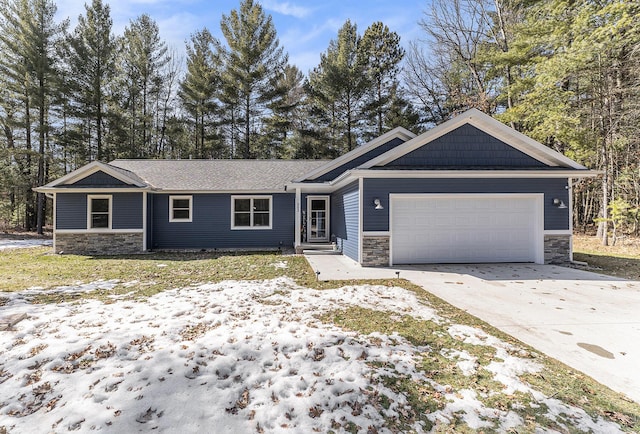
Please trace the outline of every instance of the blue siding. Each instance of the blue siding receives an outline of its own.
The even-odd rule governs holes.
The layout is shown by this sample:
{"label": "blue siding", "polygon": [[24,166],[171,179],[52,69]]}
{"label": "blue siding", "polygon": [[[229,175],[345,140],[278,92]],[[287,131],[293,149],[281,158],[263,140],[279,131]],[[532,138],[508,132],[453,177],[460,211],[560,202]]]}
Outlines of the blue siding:
{"label": "blue siding", "polygon": [[[558,198],[569,204],[567,180],[554,178],[532,179],[517,178],[511,179],[498,178],[484,179],[430,179],[405,178],[407,179],[364,179],[363,192],[364,203],[363,216],[364,231],[389,231],[389,193],[544,193],[544,230],[569,230],[569,209],[559,209],[552,205],[553,198]],[[384,209],[380,210],[375,210],[372,204],[375,198],[380,198]]]}
{"label": "blue siding", "polygon": [[319,177],[312,182],[323,182],[332,180],[344,172],[359,166],[367,161],[380,155],[396,147],[405,142],[399,138],[395,138],[358,157]]}
{"label": "blue siding", "polygon": [[193,213],[192,222],[169,222],[168,194],[154,194],[152,210],[153,231],[149,248],[180,249],[249,248],[292,246],[294,242],[294,212],[295,194],[272,194],[272,229],[231,230],[231,194],[193,194]]}
{"label": "blue siding", "polygon": [[[87,209],[88,205],[87,198],[88,194],[84,193],[56,193],[56,229],[87,229]],[[142,193],[109,193],[112,197],[112,229],[142,229]]]}
{"label": "blue siding", "polygon": [[359,242],[359,199],[358,182],[349,185],[333,193],[331,198],[332,228],[332,232],[336,237],[336,241],[344,254],[358,262]]}
{"label": "blue siding", "polygon": [[56,193],[56,229],[87,229],[87,195],[83,193]]}
{"label": "blue siding", "polygon": [[154,204],[155,194],[147,194],[147,212],[146,233],[147,249],[151,249],[153,245],[154,238],[153,234],[154,234],[153,220],[154,216]]}
{"label": "blue siding", "polygon": [[113,214],[112,219],[112,229],[143,229],[143,209],[142,205],[143,201],[143,193],[114,193],[112,199],[112,210]]}
{"label": "blue siding", "polygon": [[450,132],[403,156],[389,163],[385,167],[441,167],[464,168],[493,167],[547,167],[543,163],[514,148],[469,124],[465,124]]}
{"label": "blue siding", "polygon": [[98,171],[84,178],[79,180],[73,184],[70,184],[70,186],[79,187],[87,186],[112,187],[126,187],[131,185],[125,183],[118,179],[102,171]]}

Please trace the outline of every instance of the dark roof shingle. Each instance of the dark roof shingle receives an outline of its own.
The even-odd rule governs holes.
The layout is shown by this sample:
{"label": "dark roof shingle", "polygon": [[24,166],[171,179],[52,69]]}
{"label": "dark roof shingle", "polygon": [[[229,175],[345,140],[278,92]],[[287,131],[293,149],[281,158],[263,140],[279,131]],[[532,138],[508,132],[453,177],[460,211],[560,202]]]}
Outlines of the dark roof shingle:
{"label": "dark roof shingle", "polygon": [[286,184],[327,163],[327,160],[113,160],[109,165],[132,172],[152,187],[160,190],[175,191],[276,191],[283,190]]}

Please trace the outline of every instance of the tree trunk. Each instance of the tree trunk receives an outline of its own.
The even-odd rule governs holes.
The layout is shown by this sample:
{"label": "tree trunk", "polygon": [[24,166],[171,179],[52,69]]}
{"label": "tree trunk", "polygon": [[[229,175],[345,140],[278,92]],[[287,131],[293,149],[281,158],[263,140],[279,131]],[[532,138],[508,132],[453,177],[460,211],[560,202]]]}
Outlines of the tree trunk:
{"label": "tree trunk", "polygon": [[250,158],[250,123],[249,125],[250,119],[250,96],[248,93],[245,99],[245,130],[244,147],[243,158],[248,159]]}

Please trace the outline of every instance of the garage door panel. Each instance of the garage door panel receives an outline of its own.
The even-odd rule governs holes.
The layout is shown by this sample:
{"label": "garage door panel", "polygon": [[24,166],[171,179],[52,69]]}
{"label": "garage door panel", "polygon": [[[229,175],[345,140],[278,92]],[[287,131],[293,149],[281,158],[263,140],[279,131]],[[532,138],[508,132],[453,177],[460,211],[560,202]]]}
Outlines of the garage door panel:
{"label": "garage door panel", "polygon": [[428,197],[392,198],[392,225],[391,230],[393,263],[425,263],[504,262],[535,262],[538,244],[537,219],[541,210],[537,210],[539,204],[535,197],[490,197],[482,195],[458,197],[454,195],[440,198]]}

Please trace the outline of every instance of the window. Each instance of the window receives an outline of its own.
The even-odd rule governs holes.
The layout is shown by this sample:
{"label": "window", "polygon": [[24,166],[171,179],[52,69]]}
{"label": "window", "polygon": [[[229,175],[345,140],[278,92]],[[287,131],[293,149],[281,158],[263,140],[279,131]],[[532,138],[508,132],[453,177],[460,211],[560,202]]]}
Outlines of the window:
{"label": "window", "polygon": [[100,196],[91,195],[87,196],[88,202],[88,229],[111,229],[111,201],[112,197],[109,195]]}
{"label": "window", "polygon": [[232,203],[231,207],[232,211],[232,229],[271,229],[272,214],[271,209],[272,196],[232,196]]}
{"label": "window", "polygon": [[192,196],[169,196],[169,222],[192,222]]}

